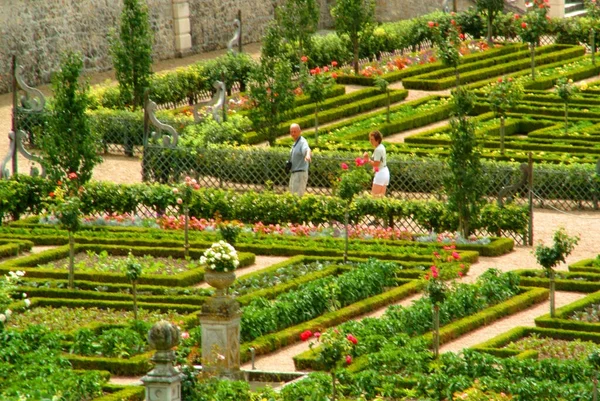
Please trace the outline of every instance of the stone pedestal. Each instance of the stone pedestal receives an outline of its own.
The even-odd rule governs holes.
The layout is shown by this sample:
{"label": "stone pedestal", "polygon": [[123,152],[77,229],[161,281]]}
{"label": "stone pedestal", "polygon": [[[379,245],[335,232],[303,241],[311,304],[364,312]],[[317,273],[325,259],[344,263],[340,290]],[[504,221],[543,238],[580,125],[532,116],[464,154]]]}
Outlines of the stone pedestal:
{"label": "stone pedestal", "polygon": [[191,29],[189,3],[188,0],[172,0],[173,10],[173,19],[175,38],[175,47],[178,57],[183,57],[192,53],[192,49]]}
{"label": "stone pedestal", "polygon": [[181,401],[181,385],[182,375],[173,366],[173,362],[175,358],[174,352],[170,349],[179,343],[180,333],[176,327],[165,321],[162,321],[155,324],[148,333],[148,340],[151,346],[156,347],[156,352],[152,359],[156,367],[141,379],[145,387],[145,401]]}
{"label": "stone pedestal", "polygon": [[203,370],[216,373],[218,375],[235,379],[241,378],[240,363],[240,323],[241,313],[238,302],[227,296],[220,296],[211,299],[204,304],[200,316],[200,323],[202,327],[202,352]]}

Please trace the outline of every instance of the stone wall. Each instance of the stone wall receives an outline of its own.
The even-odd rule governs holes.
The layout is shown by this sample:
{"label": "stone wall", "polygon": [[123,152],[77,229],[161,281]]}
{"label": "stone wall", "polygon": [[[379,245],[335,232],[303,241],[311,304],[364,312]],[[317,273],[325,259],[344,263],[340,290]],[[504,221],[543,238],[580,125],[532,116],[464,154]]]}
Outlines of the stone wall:
{"label": "stone wall", "polygon": [[[61,54],[69,48],[83,53],[86,71],[102,71],[112,68],[107,37],[110,30],[118,26],[122,4],[122,0],[54,0],[50,1],[30,0],[0,1],[0,94],[10,90],[10,61],[13,54],[19,58],[19,63],[25,67],[24,75],[27,82],[33,85],[49,82],[52,74],[59,66]],[[191,27],[192,52],[198,53],[226,47],[233,34],[233,21],[241,9],[243,26],[243,43],[259,42],[266,25],[273,17],[273,2],[278,0],[189,0],[189,20]],[[153,56],[156,60],[172,58],[178,55],[175,46],[175,31],[172,0],[147,0],[151,25],[155,35]],[[388,21],[409,18],[439,9],[442,0],[377,0],[377,20]],[[320,28],[332,28],[334,24],[328,10],[336,0],[319,0],[321,15]],[[470,4],[471,0],[459,0],[461,10]]]}
{"label": "stone wall", "polygon": [[[10,82],[10,61],[13,54],[19,58],[19,63],[26,68],[25,75],[27,82],[37,84],[49,82],[52,72],[58,68],[61,55],[65,50],[73,49],[83,54],[86,71],[99,71],[111,68],[107,35],[110,29],[117,27],[122,5],[122,0],[71,0],[51,1],[27,0],[0,1],[0,93],[7,92]],[[155,33],[154,56],[158,59],[171,58],[175,56],[172,10],[171,0],[148,0],[151,25]]]}

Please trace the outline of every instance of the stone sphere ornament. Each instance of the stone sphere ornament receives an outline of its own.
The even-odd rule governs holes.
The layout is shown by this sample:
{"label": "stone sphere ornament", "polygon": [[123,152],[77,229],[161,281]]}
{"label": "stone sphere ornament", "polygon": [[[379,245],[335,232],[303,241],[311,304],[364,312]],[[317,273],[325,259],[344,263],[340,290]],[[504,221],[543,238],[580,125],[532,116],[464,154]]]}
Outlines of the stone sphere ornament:
{"label": "stone sphere ornament", "polygon": [[152,347],[158,351],[166,351],[171,349],[175,346],[179,344],[181,334],[179,328],[164,320],[161,320],[152,326],[148,333],[148,341],[151,347]]}

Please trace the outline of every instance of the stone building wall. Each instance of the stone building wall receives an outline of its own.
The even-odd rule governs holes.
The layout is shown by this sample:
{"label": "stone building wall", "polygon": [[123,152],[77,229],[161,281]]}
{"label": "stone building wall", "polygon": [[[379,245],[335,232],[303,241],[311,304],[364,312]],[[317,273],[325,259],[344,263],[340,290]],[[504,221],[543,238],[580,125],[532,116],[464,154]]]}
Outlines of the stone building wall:
{"label": "stone building wall", "polygon": [[[13,54],[18,56],[20,64],[25,67],[24,75],[27,82],[33,85],[49,82],[52,74],[59,66],[61,54],[69,48],[81,52],[84,57],[84,66],[87,71],[103,71],[112,67],[107,36],[110,30],[118,26],[122,4],[122,0],[12,0],[0,2],[0,93],[6,93],[10,87],[10,61]],[[189,19],[193,52],[198,53],[226,47],[233,34],[232,22],[236,18],[238,10],[242,12],[243,30],[243,43],[260,41],[267,23],[273,18],[273,3],[281,0],[187,0],[189,5]],[[151,26],[155,35],[153,56],[156,60],[172,58],[179,54],[175,46],[177,26],[174,22],[173,0],[146,0],[149,8]],[[377,20],[386,21],[410,18],[438,9],[441,0],[377,0]],[[321,20],[320,28],[332,28],[334,24],[328,10],[336,0],[319,0]],[[459,0],[461,10],[471,0]]]}
{"label": "stone building wall", "polygon": [[[10,61],[13,54],[19,58],[19,63],[25,67],[25,76],[27,81],[34,84],[49,82],[52,72],[58,68],[61,55],[64,51],[71,49],[82,53],[86,70],[93,71],[105,70],[111,68],[107,36],[110,29],[118,26],[122,4],[122,0],[72,0],[50,1],[28,0],[0,1],[0,93],[7,92],[10,82]],[[172,10],[171,0],[148,0],[151,26],[155,33],[154,56],[159,59],[171,58],[175,56]]]}

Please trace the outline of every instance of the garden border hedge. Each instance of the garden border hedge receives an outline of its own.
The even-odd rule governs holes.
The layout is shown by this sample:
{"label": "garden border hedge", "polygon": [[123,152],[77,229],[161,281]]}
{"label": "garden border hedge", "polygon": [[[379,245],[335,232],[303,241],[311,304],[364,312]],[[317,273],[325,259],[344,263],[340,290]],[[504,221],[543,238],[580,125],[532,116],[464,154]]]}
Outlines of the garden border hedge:
{"label": "garden border hedge", "polygon": [[584,341],[591,341],[600,344],[600,334],[569,330],[551,329],[536,327],[525,327],[522,326],[514,328],[491,339],[471,347],[472,350],[483,352],[499,357],[516,357],[522,359],[528,358],[537,359],[538,355],[537,351],[532,349],[521,351],[502,348],[510,343],[531,335],[532,334],[537,334],[543,337],[547,337],[564,340],[574,340],[578,339]]}
{"label": "garden border hedge", "polygon": [[591,323],[567,319],[569,315],[577,311],[582,309],[591,304],[600,303],[600,292],[595,292],[583,298],[555,310],[555,317],[552,319],[548,313],[535,319],[535,324],[540,327],[569,330],[591,332],[600,332],[600,323]]}
{"label": "garden border hedge", "polygon": [[[505,316],[525,309],[533,304],[541,302],[547,299],[549,295],[549,291],[545,289],[521,287],[524,292],[496,305],[487,308],[473,315],[463,318],[444,326],[440,327],[440,345],[455,339],[468,332],[489,324]],[[293,357],[294,363],[298,370],[309,368],[317,369],[315,353],[311,350],[302,353]],[[357,372],[364,368],[366,364],[367,355],[356,358],[348,370],[352,372]],[[430,332],[423,335],[424,338],[431,343],[432,339],[432,333]],[[318,348],[314,348],[315,352],[318,352]]]}
{"label": "garden border hedge", "polygon": [[[69,246],[62,246],[57,248],[44,251],[39,253],[0,263],[0,273],[6,273],[12,270],[20,270],[25,271],[27,277],[51,278],[65,278],[69,273],[58,270],[37,268],[33,266],[68,257],[69,253]],[[183,249],[154,247],[140,247],[97,244],[98,243],[80,244],[75,243],[75,253],[90,251],[98,253],[105,251],[114,256],[125,256],[130,252],[136,256],[150,255],[162,257],[169,256],[183,256]],[[142,275],[138,281],[139,284],[144,284],[170,286],[187,286],[195,284],[203,280],[204,274],[204,268],[197,268],[173,276],[157,275]],[[123,273],[85,272],[75,272],[79,280],[101,282],[125,283],[129,282]],[[239,252],[240,266],[247,266],[255,263],[255,254]],[[190,256],[198,258],[202,255],[203,250],[190,249]]]}
{"label": "garden border hedge", "polygon": [[[558,291],[562,291],[588,293],[592,293],[600,290],[600,271],[599,269],[596,273],[586,272],[565,272],[561,271],[556,273],[562,276],[568,276],[565,278],[555,278],[555,289]],[[529,270],[523,269],[514,271],[520,278],[521,285],[533,287],[549,288],[549,278],[538,277],[544,271],[540,270]],[[583,281],[577,278],[571,279],[567,278],[570,276],[574,276],[591,279],[595,281]]]}

